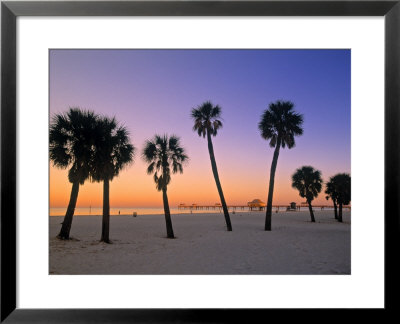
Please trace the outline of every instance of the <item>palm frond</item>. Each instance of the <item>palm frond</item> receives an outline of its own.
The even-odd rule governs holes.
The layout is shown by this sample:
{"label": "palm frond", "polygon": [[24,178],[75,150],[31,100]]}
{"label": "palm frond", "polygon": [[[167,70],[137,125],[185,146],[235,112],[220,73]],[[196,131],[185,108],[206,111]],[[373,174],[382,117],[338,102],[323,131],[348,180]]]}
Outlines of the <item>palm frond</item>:
{"label": "palm frond", "polygon": [[125,126],[119,124],[115,117],[110,118],[103,115],[97,122],[95,133],[97,134],[94,146],[96,149],[95,157],[93,165],[95,170],[92,177],[94,181],[102,181],[106,179],[110,180],[119,175],[120,171],[122,170],[132,163],[134,159],[136,148],[130,143],[129,132]]}
{"label": "palm frond", "polygon": [[192,108],[191,112],[191,116],[194,122],[193,131],[197,132],[199,136],[205,137],[208,131],[208,133],[213,136],[216,136],[218,132],[218,129],[222,128],[222,121],[219,119],[221,114],[221,107],[217,105],[215,106],[209,101],[207,101],[202,104],[196,108]]}
{"label": "palm frond", "polygon": [[327,185],[327,191],[329,192],[325,192],[336,199],[337,203],[345,204],[349,204],[351,200],[351,179],[350,174],[346,173],[340,173],[330,178],[330,182]]}
{"label": "palm frond", "polygon": [[93,158],[95,150],[93,146],[96,134],[93,131],[99,117],[92,111],[84,110],[77,107],[71,107],[66,113],[52,115],[49,132],[49,157],[55,167],[64,168],[70,167],[68,174],[68,178],[70,182],[78,182],[82,184],[91,177],[91,169],[93,162]]}
{"label": "palm frond", "polygon": [[323,181],[321,176],[321,172],[317,170],[310,166],[304,166],[296,170],[296,171],[292,176],[292,187],[298,190],[301,197],[306,199],[310,202],[319,195],[322,189],[322,185]]}
{"label": "palm frond", "polygon": [[160,191],[167,187],[171,180],[171,170],[172,168],[172,173],[183,172],[183,168],[182,164],[188,159],[184,149],[180,144],[180,138],[175,135],[168,136],[167,133],[163,135],[155,135],[151,140],[147,140],[143,149],[142,156],[145,162],[149,163],[147,170],[148,175],[154,172],[153,180],[156,184],[156,189]]}
{"label": "palm frond", "polygon": [[303,134],[303,130],[302,126],[303,122],[303,116],[293,111],[294,105],[291,101],[287,101],[279,100],[269,104],[269,107],[262,114],[258,126],[262,138],[269,140],[269,145],[274,148],[280,138],[280,144],[284,149],[287,145],[288,149],[295,147],[295,136],[299,136]]}

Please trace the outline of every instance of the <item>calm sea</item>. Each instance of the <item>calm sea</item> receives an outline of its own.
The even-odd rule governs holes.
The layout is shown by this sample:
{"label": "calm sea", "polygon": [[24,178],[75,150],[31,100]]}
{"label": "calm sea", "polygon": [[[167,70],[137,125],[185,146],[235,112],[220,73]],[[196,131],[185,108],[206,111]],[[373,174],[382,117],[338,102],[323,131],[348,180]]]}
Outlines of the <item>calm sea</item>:
{"label": "calm sea", "polygon": [[[132,215],[135,211],[139,215],[143,215],[164,214],[164,210],[163,207],[156,208],[136,207],[118,207],[114,208],[110,208],[110,215]],[[74,215],[80,216],[95,215],[102,215],[102,207],[77,207],[75,211]],[[66,212],[66,207],[62,208],[50,208],[50,216],[64,216]],[[175,208],[170,208],[171,214],[187,214],[192,212],[188,209],[182,210]],[[215,213],[219,212],[217,208],[216,210],[193,210],[193,213]]]}
{"label": "calm sea", "polygon": [[[119,208],[118,207],[114,208],[110,208],[110,215],[133,215],[134,211],[139,215],[143,215],[164,214],[164,209],[161,207],[157,208],[135,207],[123,207]],[[75,211],[74,215],[78,216],[97,215],[102,215],[102,207],[77,207]],[[50,216],[64,216],[66,212],[66,207],[62,208],[50,208]],[[185,210],[176,208],[170,208],[171,214],[189,214],[192,212],[188,209]],[[223,212],[216,209],[203,210],[193,210],[192,213],[214,213]],[[243,210],[237,208],[236,213],[250,212],[247,208]],[[308,208],[301,207],[301,211],[308,211]],[[319,208],[315,208],[315,212],[321,209]],[[280,211],[285,211],[281,207]],[[325,208],[325,210],[330,210],[330,208]],[[231,207],[228,211],[232,212]],[[255,210],[252,212],[256,212]],[[272,210],[275,211],[275,209]]]}

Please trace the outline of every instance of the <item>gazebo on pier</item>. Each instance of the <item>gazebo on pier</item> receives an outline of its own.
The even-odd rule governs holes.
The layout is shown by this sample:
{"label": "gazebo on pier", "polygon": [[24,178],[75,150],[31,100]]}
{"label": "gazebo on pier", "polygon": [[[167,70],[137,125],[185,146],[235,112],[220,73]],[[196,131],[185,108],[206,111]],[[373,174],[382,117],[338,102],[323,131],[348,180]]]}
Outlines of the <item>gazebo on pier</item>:
{"label": "gazebo on pier", "polygon": [[259,199],[255,199],[252,201],[247,203],[249,208],[251,209],[249,210],[253,210],[253,208],[259,208],[259,210],[263,210],[266,206],[266,205],[267,204]]}

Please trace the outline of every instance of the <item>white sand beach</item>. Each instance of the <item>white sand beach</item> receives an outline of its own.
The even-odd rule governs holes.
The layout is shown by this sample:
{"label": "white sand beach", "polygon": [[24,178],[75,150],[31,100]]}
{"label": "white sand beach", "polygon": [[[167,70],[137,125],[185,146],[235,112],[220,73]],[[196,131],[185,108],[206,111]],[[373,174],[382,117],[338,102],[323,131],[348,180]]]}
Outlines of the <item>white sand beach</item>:
{"label": "white sand beach", "polygon": [[323,211],[315,210],[316,223],[311,223],[309,213],[305,211],[273,213],[271,233],[264,231],[265,212],[238,212],[231,215],[233,232],[226,231],[223,214],[177,214],[171,216],[176,239],[166,239],[166,233],[164,215],[111,216],[110,225],[110,238],[114,244],[107,244],[99,242],[101,231],[101,216],[76,216],[73,221],[70,241],[63,241],[56,239],[63,217],[50,217],[49,243],[49,274],[351,274],[351,230],[350,211],[344,211],[343,223],[338,223],[333,217],[333,211]]}

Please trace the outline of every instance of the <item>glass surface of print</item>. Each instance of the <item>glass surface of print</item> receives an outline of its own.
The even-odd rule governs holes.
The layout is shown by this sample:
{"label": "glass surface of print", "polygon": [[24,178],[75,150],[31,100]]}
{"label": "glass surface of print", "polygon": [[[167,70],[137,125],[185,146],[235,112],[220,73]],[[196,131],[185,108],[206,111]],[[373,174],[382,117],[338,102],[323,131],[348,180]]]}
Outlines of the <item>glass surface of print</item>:
{"label": "glass surface of print", "polygon": [[50,197],[49,265],[51,274],[351,274],[351,217],[350,94],[351,50],[284,50],[252,49],[173,50],[111,49],[107,50],[53,49],[50,53]]}

